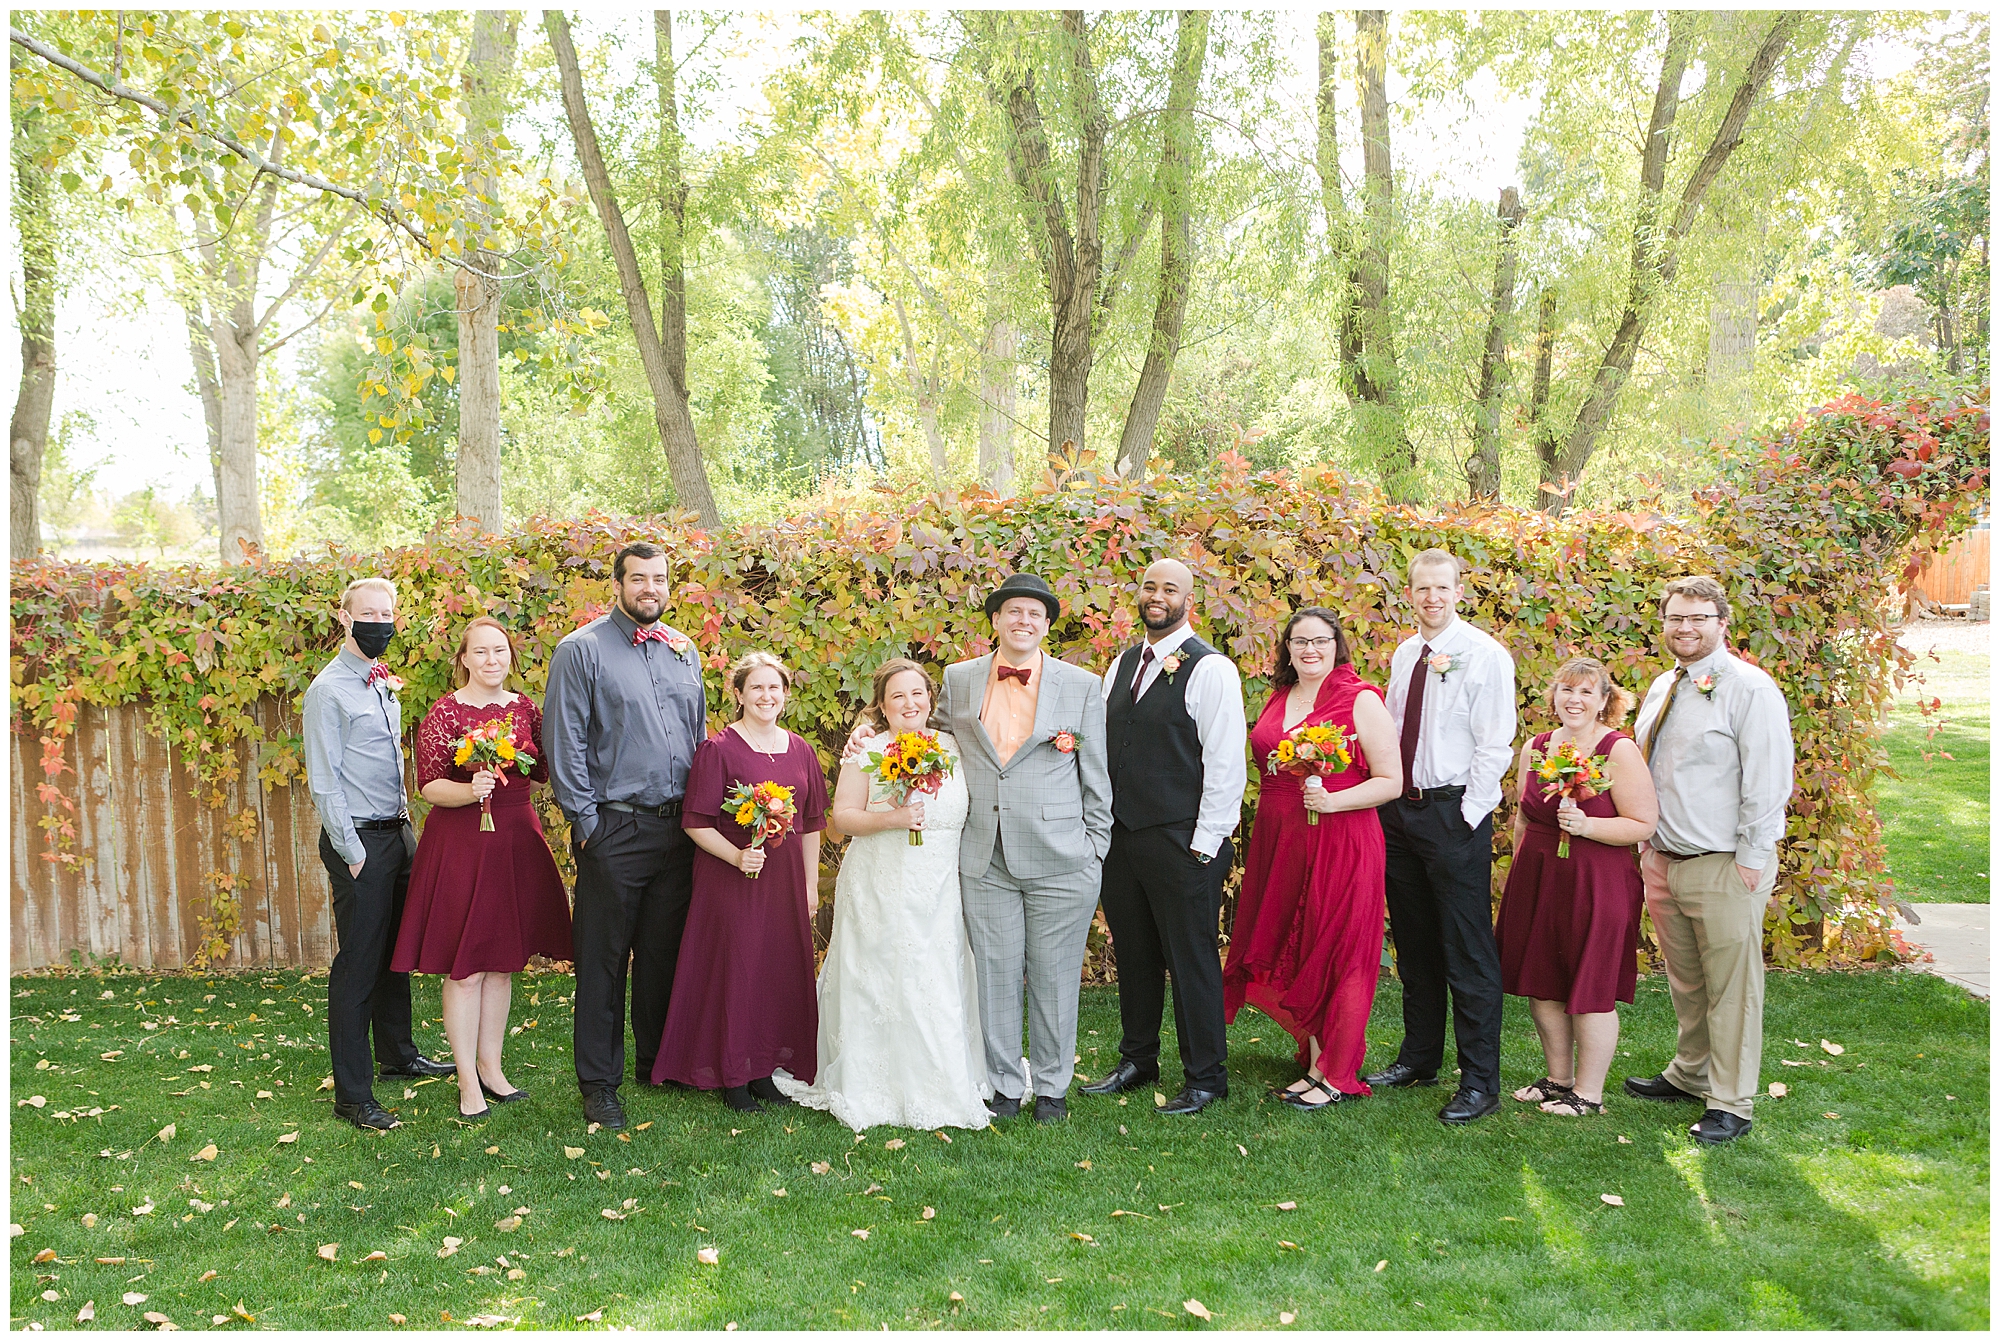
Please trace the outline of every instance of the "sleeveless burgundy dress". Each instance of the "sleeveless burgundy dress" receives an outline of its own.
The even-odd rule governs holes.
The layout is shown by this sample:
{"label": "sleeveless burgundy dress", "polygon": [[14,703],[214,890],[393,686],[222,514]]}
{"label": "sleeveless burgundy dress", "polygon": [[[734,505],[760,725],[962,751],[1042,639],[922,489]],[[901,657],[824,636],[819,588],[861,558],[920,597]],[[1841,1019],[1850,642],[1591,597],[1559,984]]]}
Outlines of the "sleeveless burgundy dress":
{"label": "sleeveless burgundy dress", "polygon": [[506,785],[495,787],[489,800],[494,830],[480,829],[481,806],[430,807],[414,859],[404,914],[392,959],[391,971],[442,974],[457,980],[479,972],[518,972],[535,953],[558,961],[572,958],[569,901],[530,796],[531,786],[548,780],[540,739],[541,713],[530,697],[519,693],[508,703],[471,708],[447,692],[422,720],[417,736],[418,789],[439,778],[469,783],[474,773],[453,763],[453,743],[475,725],[512,714],[514,744],[537,760],[528,777],[510,769]]}
{"label": "sleeveless burgundy dress", "polygon": [[[1349,1094],[1371,1094],[1358,1075],[1366,1049],[1365,1031],[1378,983],[1385,934],[1384,836],[1375,808],[1321,815],[1318,825],[1309,825],[1302,799],[1303,778],[1267,773],[1268,758],[1284,734],[1285,689],[1273,692],[1249,735],[1259,772],[1260,790],[1224,975],[1226,1017],[1231,1021],[1247,1001],[1295,1036],[1300,1066],[1309,1062],[1309,1037],[1321,1041],[1320,1071],[1334,1088]],[[1339,792],[1369,779],[1369,770],[1355,731],[1353,707],[1359,694],[1381,692],[1344,664],[1325,679],[1305,722],[1345,727],[1353,762],[1347,770],[1322,780],[1328,791]]]}
{"label": "sleeveless burgundy dress", "polygon": [[[1501,959],[1503,990],[1509,994],[1562,1002],[1570,1015],[1615,1011],[1617,1001],[1632,1003],[1636,987],[1638,931],[1644,893],[1633,846],[1614,846],[1571,835],[1569,857],[1556,856],[1561,833],[1555,821],[1560,799],[1537,779],[1530,778],[1522,805],[1527,830],[1510,868],[1495,929]],[[1579,804],[1588,817],[1617,818],[1617,807],[1608,791]],[[1607,730],[1595,747],[1593,755],[1601,760],[1625,734]],[[1553,732],[1536,736],[1531,748],[1544,753]]]}

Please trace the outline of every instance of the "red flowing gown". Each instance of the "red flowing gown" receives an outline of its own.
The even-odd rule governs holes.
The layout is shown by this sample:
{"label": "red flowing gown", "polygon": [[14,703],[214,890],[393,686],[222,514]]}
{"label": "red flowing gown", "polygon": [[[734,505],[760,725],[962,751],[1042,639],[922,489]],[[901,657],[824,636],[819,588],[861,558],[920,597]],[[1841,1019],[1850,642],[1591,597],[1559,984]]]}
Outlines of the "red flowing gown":
{"label": "red flowing gown", "polygon": [[[1297,1039],[1300,1065],[1309,1063],[1309,1037],[1321,1042],[1320,1071],[1337,1090],[1358,1096],[1372,1093],[1358,1075],[1366,1049],[1365,1031],[1379,979],[1385,919],[1384,836],[1374,808],[1321,815],[1318,825],[1309,825],[1302,799],[1303,778],[1268,772],[1268,758],[1283,736],[1286,689],[1274,691],[1250,732],[1252,755],[1260,769],[1260,791],[1224,976],[1226,1016],[1231,1022],[1245,1002],[1264,1012]],[[1353,707],[1360,693],[1381,693],[1344,664],[1323,681],[1306,723],[1339,725],[1346,730],[1352,761],[1347,770],[1322,780],[1330,793],[1367,781],[1370,772],[1355,729]]]}
{"label": "red flowing gown", "polygon": [[535,953],[560,961],[572,958],[569,901],[529,793],[533,784],[547,783],[547,771],[540,743],[541,713],[531,699],[518,693],[509,703],[472,707],[446,693],[422,720],[417,736],[418,789],[437,779],[470,782],[474,772],[453,763],[453,743],[474,727],[492,719],[512,715],[514,745],[537,761],[526,778],[511,770],[506,785],[496,786],[489,800],[494,829],[480,829],[481,806],[430,807],[414,859],[404,913],[392,959],[391,971],[443,974],[457,980],[478,972],[519,972]]}
{"label": "red flowing gown", "polygon": [[[1636,988],[1638,931],[1644,893],[1633,846],[1613,846],[1572,835],[1569,857],[1556,856],[1561,833],[1555,822],[1560,798],[1531,777],[1521,807],[1527,830],[1510,868],[1495,928],[1505,993],[1565,1003],[1567,1014],[1591,1014],[1615,1011],[1617,1001],[1632,1003]],[[1617,818],[1615,802],[1608,791],[1579,803],[1586,816]],[[1626,733],[1606,731],[1592,753],[1602,759]],[[1543,733],[1531,743],[1536,752],[1546,751],[1552,733]]]}
{"label": "red flowing gown", "polygon": [[777,845],[766,844],[766,863],[756,880],[698,847],[694,856],[692,899],[676,969],[669,1011],[651,1079],[656,1084],[669,1079],[701,1089],[734,1088],[783,1068],[803,1083],[815,1081],[818,1022],[812,935],[807,907],[808,878],[800,835],[824,829],[828,801],[823,769],[811,745],[788,732],[786,753],[772,757],[754,748],[734,729],[726,729],[697,748],[686,785],[682,821],[685,829],[713,828],[739,849],[748,846],[750,834],[724,811],[724,796],[737,783],[775,782],[793,788],[797,812],[793,830]]}

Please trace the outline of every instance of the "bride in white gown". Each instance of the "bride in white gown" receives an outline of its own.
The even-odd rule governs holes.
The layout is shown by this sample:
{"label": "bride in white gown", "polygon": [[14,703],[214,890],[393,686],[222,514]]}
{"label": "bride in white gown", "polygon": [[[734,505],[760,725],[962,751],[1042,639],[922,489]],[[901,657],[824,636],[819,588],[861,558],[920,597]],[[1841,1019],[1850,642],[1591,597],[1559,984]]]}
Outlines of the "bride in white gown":
{"label": "bride in white gown", "polygon": [[[958,848],[968,806],[966,784],[956,768],[936,795],[896,807],[861,772],[857,762],[842,764],[832,805],[834,826],[853,837],[838,872],[831,943],[818,980],[818,1080],[808,1087],[780,1071],[774,1082],[801,1105],[823,1109],[857,1132],[880,1125],[922,1129],[987,1127],[991,1118],[984,1101],[991,1096],[979,1026],[975,971],[963,919],[958,876]],[[868,718],[877,733],[925,729],[934,690],[927,674],[914,661],[895,659],[877,670]],[[942,733],[940,742],[956,755],[956,742]],[[923,833],[921,846],[908,842],[912,828]]]}

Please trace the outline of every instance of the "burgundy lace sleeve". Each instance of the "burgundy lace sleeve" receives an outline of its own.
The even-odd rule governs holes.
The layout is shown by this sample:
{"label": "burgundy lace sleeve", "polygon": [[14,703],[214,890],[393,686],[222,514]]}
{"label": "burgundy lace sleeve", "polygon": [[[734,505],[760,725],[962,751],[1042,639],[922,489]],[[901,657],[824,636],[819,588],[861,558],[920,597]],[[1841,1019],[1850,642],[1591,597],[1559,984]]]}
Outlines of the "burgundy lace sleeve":
{"label": "burgundy lace sleeve", "polygon": [[417,783],[419,791],[431,781],[450,777],[452,771],[452,743],[460,734],[451,696],[447,695],[435,704],[420,724],[417,737]]}
{"label": "burgundy lace sleeve", "polygon": [[525,709],[523,716],[527,750],[536,761],[529,774],[530,783],[546,783],[549,776],[545,753],[542,743],[542,715],[539,706],[525,694],[520,697]]}

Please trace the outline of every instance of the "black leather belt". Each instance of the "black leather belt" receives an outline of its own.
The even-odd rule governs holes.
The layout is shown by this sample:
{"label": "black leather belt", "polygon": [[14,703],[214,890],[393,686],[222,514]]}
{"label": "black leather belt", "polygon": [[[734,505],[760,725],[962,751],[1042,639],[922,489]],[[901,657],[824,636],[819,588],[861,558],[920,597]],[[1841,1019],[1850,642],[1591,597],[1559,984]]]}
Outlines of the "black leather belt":
{"label": "black leather belt", "polygon": [[1399,799],[1412,804],[1421,805],[1434,801],[1457,800],[1464,796],[1466,789],[1462,784],[1428,789],[1412,788],[1406,789]]}
{"label": "black leather belt", "polygon": [[1656,848],[1652,849],[1669,860],[1678,862],[1692,860],[1720,855],[1730,855],[1733,861],[1734,856],[1733,852],[1726,854],[1718,852],[1704,852],[1689,854],[1681,854],[1667,851],[1663,849]]}
{"label": "black leather belt", "polygon": [[399,830],[409,822],[408,814],[404,814],[391,818],[356,820],[353,826],[359,831],[376,831]]}
{"label": "black leather belt", "polygon": [[666,818],[678,817],[682,814],[683,802],[677,799],[658,806],[640,806],[618,801],[608,801],[604,803],[604,808],[625,813],[642,814]]}

